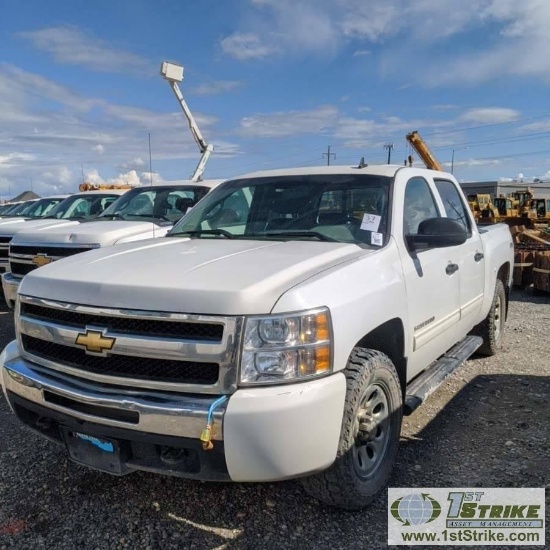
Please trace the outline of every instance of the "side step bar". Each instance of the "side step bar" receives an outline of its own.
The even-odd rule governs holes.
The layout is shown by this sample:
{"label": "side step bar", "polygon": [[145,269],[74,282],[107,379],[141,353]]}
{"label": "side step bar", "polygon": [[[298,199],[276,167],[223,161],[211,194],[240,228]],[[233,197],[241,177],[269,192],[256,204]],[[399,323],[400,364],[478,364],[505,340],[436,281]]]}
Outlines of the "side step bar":
{"label": "side step bar", "polygon": [[483,344],[483,338],[476,336],[467,336],[410,383],[406,390],[404,406],[404,414],[408,416],[421,405],[424,400],[458,367],[476,351]]}

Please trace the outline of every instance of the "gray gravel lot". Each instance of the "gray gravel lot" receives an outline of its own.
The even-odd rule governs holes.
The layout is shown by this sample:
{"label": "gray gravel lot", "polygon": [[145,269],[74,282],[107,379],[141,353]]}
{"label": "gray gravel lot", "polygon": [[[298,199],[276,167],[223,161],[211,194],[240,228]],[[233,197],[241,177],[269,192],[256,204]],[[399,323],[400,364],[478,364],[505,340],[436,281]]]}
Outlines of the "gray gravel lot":
{"label": "gray gravel lot", "polygon": [[[9,411],[5,400],[0,396],[0,549],[92,549],[253,548],[381,548],[387,545],[387,511],[385,496],[365,512],[343,513],[318,504],[306,496],[297,481],[272,484],[223,484],[201,483],[143,473],[116,478],[67,463],[63,450],[22,427]],[[497,357],[472,359],[447,380],[426,404],[405,420],[398,463],[391,480],[391,487],[550,487],[550,297],[517,290],[513,298],[503,352]],[[0,307],[0,346],[13,338],[12,313]]]}

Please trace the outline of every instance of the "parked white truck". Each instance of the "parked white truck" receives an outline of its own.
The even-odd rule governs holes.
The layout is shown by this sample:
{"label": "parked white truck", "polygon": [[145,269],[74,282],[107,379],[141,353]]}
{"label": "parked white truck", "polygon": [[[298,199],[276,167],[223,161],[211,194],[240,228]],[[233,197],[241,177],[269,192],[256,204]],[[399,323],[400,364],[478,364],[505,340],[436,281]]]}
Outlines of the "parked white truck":
{"label": "parked white truck", "polygon": [[13,307],[20,282],[27,273],[56,260],[96,248],[164,236],[181,217],[212,189],[224,180],[208,180],[196,182],[185,181],[157,184],[135,188],[113,203],[91,222],[75,227],[67,224],[21,230],[11,238],[9,250],[9,271],[2,276],[2,284],[5,300],[9,307]]}
{"label": "parked white truck", "polygon": [[108,191],[94,191],[69,195],[62,195],[36,200],[32,206],[14,218],[3,220],[0,224],[0,274],[9,270],[9,245],[15,234],[23,230],[36,230],[52,227],[76,225],[85,220],[91,219],[100,213],[119,196],[125,192],[120,190],[112,190]]}
{"label": "parked white truck", "polygon": [[403,413],[410,414],[445,377],[475,351],[493,355],[501,345],[512,275],[513,245],[507,225],[477,228],[458,184],[451,174],[418,168],[362,165],[358,167],[328,167],[261,172],[229,180],[210,193],[163,238],[86,252],[41,268],[26,276],[19,289],[15,314],[17,339],[5,348],[0,359],[3,389],[14,414],[29,427],[66,448],[70,459],[113,475],[143,470],[203,480],[270,481],[301,477],[308,493],[328,504],[353,510],[369,504],[386,486],[396,457]]}

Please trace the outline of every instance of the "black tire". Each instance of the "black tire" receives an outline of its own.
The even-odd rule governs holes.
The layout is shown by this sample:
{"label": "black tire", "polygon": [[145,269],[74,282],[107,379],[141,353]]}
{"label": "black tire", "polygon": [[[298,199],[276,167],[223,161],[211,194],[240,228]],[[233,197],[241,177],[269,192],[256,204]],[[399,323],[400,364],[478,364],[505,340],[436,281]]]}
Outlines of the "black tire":
{"label": "black tire", "polygon": [[[347,383],[346,397],[340,439],[335,461],[327,470],[301,480],[304,488],[309,494],[318,500],[329,505],[349,510],[356,510],[366,507],[383,491],[387,484],[394,464],[398,448],[402,419],[402,394],[399,379],[392,361],[384,354],[378,351],[355,347],[344,371]],[[382,420],[385,414],[388,420]],[[361,424],[358,415],[362,418]]]}
{"label": "black tire", "polygon": [[486,318],[472,330],[471,334],[482,337],[484,343],[475,353],[486,356],[494,356],[502,347],[502,341],[505,327],[506,309],[506,296],[504,286],[501,280],[497,279],[493,299],[490,310]]}

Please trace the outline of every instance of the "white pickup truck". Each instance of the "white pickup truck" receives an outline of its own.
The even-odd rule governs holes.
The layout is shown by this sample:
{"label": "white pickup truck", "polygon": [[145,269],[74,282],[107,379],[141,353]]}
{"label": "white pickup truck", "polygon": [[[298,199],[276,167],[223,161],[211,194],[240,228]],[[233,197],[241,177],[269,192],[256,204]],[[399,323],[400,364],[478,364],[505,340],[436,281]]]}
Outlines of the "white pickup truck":
{"label": "white pickup truck", "polygon": [[327,167],[260,172],[227,181],[209,194],[163,238],[82,253],[32,272],[20,285],[15,315],[17,339],[4,349],[0,361],[4,393],[15,415],[30,428],[65,447],[71,460],[117,475],[143,470],[203,480],[270,481],[301,477],[307,492],[322,501],[348,510],[364,507],[386,487],[396,457],[403,413],[409,415],[442,380],[476,350],[493,355],[501,346],[511,282],[514,246],[507,226],[499,224],[481,229],[476,226],[458,184],[451,174],[418,168],[362,165],[358,167]]}
{"label": "white pickup truck", "polygon": [[19,231],[44,229],[50,227],[77,225],[82,221],[97,216],[107,206],[125,192],[117,189],[108,191],[92,191],[70,195],[60,195],[36,200],[22,212],[11,218],[0,221],[0,273],[9,270],[9,246],[12,239]]}
{"label": "white pickup truck", "polygon": [[[51,224],[38,227],[23,228],[11,239],[9,251],[9,271],[2,276],[2,284],[5,300],[10,308],[14,305],[18,287],[23,277],[32,270],[62,258],[100,247],[164,236],[183,215],[212,189],[224,180],[212,180],[195,182],[182,180],[178,182],[165,183],[139,187],[118,194],[125,194],[92,220],[77,227],[67,222],[55,225]],[[0,240],[3,233],[0,226]]]}

